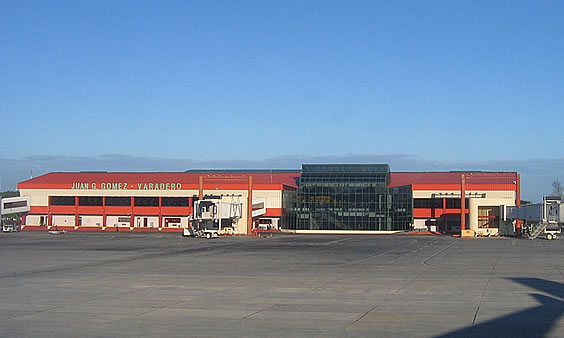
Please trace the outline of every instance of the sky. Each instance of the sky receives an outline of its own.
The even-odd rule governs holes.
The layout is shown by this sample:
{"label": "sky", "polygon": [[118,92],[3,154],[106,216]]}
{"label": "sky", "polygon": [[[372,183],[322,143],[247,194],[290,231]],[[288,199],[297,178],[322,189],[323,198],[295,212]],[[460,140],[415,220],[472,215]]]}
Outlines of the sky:
{"label": "sky", "polygon": [[51,171],[89,170],[174,171],[198,168],[299,168],[302,161],[362,163],[386,160],[394,171],[419,170],[502,170],[521,172],[524,197],[535,200],[550,192],[553,179],[564,180],[564,1],[266,1],[20,1],[3,0],[0,5],[0,170],[1,190],[13,189],[18,181]]}

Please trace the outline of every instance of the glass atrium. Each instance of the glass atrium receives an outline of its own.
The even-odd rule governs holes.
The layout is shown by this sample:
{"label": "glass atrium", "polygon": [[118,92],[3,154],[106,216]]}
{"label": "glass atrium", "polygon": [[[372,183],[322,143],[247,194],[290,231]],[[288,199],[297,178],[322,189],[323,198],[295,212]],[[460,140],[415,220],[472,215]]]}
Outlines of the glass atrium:
{"label": "glass atrium", "polygon": [[298,230],[409,230],[412,220],[412,195],[410,186],[387,188],[390,170],[389,165],[385,164],[350,164],[310,165],[303,164],[302,171],[295,206],[297,220],[296,224],[291,224],[288,228]]}

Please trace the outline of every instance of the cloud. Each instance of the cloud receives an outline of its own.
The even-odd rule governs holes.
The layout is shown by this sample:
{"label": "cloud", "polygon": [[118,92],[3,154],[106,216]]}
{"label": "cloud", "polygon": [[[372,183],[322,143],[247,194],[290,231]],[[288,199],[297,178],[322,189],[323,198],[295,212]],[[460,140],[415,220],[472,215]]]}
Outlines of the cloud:
{"label": "cloud", "polygon": [[62,156],[40,155],[28,156],[18,159],[0,159],[0,168],[1,190],[14,190],[18,182],[28,179],[31,175],[36,176],[55,171],[88,171],[92,170],[111,171],[184,171],[190,169],[300,169],[303,163],[388,163],[394,171],[440,171],[463,170],[502,171],[518,171],[521,175],[522,199],[541,201],[543,196],[551,193],[551,183],[558,178],[564,181],[564,159],[534,159],[474,162],[455,162],[431,160],[408,154],[349,154],[329,156],[315,156],[299,154],[279,156],[273,158],[202,161],[190,159],[177,159],[153,157],[141,157],[116,154],[107,154],[98,156]]}

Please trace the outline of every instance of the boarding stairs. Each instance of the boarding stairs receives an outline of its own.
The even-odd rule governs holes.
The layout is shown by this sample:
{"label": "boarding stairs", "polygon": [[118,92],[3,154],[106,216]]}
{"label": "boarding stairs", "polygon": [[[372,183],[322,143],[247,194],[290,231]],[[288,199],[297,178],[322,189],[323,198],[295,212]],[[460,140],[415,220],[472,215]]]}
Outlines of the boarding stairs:
{"label": "boarding stairs", "polygon": [[543,222],[545,223],[540,223],[533,226],[530,233],[529,234],[529,239],[532,240],[536,239],[540,234],[544,233],[549,224],[550,223]]}
{"label": "boarding stairs", "polygon": [[532,240],[537,238],[542,234],[546,234],[546,240],[558,239],[557,235],[561,233],[564,226],[564,202],[560,196],[547,196],[543,198],[543,203],[535,204],[531,204],[520,206],[505,206],[502,208],[503,220],[519,220],[523,221],[525,226],[528,226],[528,238]]}

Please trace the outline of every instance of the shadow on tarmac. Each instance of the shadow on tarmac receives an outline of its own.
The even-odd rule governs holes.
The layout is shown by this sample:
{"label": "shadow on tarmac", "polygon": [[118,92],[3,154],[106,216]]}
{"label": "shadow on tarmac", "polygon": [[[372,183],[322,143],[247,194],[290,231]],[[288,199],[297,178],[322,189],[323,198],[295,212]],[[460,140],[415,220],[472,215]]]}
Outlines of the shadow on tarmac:
{"label": "shadow on tarmac", "polygon": [[564,301],[558,298],[564,298],[564,284],[557,282],[536,278],[506,278],[537,290],[551,295],[552,297],[536,293],[529,294],[538,301],[540,305],[492,319],[482,323],[474,325],[439,336],[437,337],[543,337],[550,336],[550,333],[555,324],[564,313]]}

